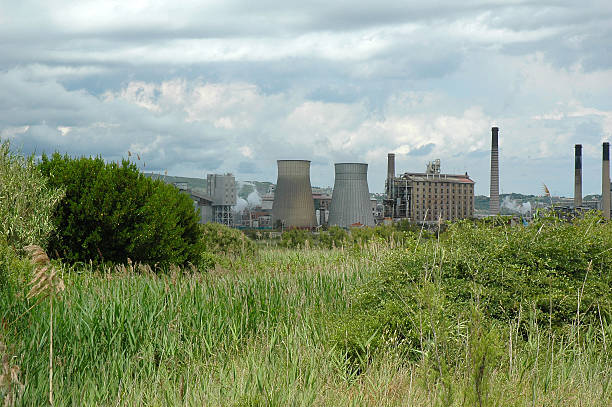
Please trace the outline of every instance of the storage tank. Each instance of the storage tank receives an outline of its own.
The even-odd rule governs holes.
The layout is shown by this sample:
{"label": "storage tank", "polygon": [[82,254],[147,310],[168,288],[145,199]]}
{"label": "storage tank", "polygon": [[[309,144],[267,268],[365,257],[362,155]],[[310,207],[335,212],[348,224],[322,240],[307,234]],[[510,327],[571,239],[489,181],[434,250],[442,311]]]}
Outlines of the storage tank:
{"label": "storage tank", "polygon": [[329,225],[335,225],[346,228],[356,225],[375,226],[371,205],[367,179],[367,174],[368,164],[360,163],[337,163],[335,166],[335,181],[330,210],[329,219]]}
{"label": "storage tank", "polygon": [[310,179],[310,161],[306,160],[277,160],[278,175],[272,211],[272,222],[275,227],[280,220],[284,228],[312,228],[317,225],[314,208],[314,204]]}

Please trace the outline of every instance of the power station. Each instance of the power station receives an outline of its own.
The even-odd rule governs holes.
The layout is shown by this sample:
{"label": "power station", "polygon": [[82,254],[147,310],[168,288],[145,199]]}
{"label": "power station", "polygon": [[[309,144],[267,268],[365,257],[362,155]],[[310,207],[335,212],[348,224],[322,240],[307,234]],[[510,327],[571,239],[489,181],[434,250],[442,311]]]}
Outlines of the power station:
{"label": "power station", "polygon": [[372,212],[370,197],[367,180],[367,173],[368,165],[364,163],[337,163],[335,166],[335,180],[328,222],[330,226],[339,226],[344,228],[364,226],[375,226],[374,218]]}
{"label": "power station", "polygon": [[317,224],[310,180],[310,161],[306,160],[277,160],[278,172],[277,181],[272,210],[272,220],[273,226],[279,226],[283,228],[314,228]]}
{"label": "power station", "polygon": [[[368,181],[368,163],[335,163],[335,175],[334,188],[312,188],[310,180],[310,160],[277,160],[278,174],[276,186],[272,184],[258,206],[250,207],[247,219],[247,227],[290,228],[310,229],[327,225],[345,228],[374,226],[378,223],[390,223],[405,220],[417,223],[431,224],[442,221],[450,221],[474,217],[474,182],[467,174],[450,174],[441,172],[441,161],[437,159],[427,163],[425,172],[406,172],[396,176],[396,155],[390,152],[387,156],[387,172],[384,197],[381,204],[370,196]],[[245,225],[243,215],[238,216],[242,223],[235,223],[232,210],[236,202],[235,178],[230,174],[208,174],[205,193],[187,188],[187,184],[183,182],[174,183],[178,188],[190,194],[196,207],[200,209],[202,223],[215,222],[230,226]],[[610,181],[610,147],[608,142],[602,142],[602,200],[591,199],[583,200],[583,144],[574,144],[574,198],[554,198],[557,204],[553,205],[556,211],[577,213],[585,210],[600,209],[607,220],[611,218],[612,185]],[[491,127],[489,217],[500,214],[499,145],[499,127]]]}

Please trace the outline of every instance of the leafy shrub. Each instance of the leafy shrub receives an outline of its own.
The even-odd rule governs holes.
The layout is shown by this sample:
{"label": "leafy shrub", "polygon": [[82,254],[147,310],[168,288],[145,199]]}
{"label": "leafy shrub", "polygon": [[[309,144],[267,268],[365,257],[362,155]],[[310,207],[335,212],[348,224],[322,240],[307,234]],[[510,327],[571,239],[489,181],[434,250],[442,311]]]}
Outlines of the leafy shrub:
{"label": "leafy shrub", "polygon": [[406,241],[406,250],[395,251],[386,262],[380,274],[356,293],[351,311],[340,325],[335,340],[353,361],[363,358],[366,343],[371,350],[390,343],[413,358],[431,350],[431,343],[442,335],[433,329],[441,329],[458,342],[461,334],[453,328],[461,325],[460,321],[468,319],[472,308],[477,304],[488,324],[504,324],[521,319],[525,329],[527,317],[540,326],[563,332],[580,323],[597,324],[612,317],[612,258],[609,254],[612,249],[612,223],[606,223],[596,216],[589,215],[572,223],[562,222],[553,218],[541,219],[527,227],[511,227],[476,224],[466,221],[451,225],[438,244],[437,240]]}
{"label": "leafy shrub", "polygon": [[57,237],[51,241],[48,250],[51,255],[60,256],[70,261],[87,261],[91,259],[100,261],[125,262],[128,258],[136,262],[165,265],[172,263],[177,264],[196,263],[200,250],[200,236],[197,216],[190,198],[173,187],[160,181],[154,181],[141,174],[133,163],[123,159],[121,164],[107,163],[101,158],[72,158],[55,153],[51,158],[44,155],[39,165],[41,170],[48,178],[52,186],[65,188],[66,194],[54,214],[54,219],[57,226]]}
{"label": "leafy shrub", "polygon": [[319,241],[320,245],[326,248],[330,249],[335,247],[338,248],[347,245],[349,236],[347,232],[343,228],[336,226],[331,226],[328,230],[320,233],[319,237]]}
{"label": "leafy shrub", "polygon": [[27,157],[10,152],[10,143],[6,141],[0,144],[0,235],[5,239],[6,243],[18,248],[31,244],[46,245],[48,238],[54,227],[52,216],[54,209],[62,197],[63,193],[61,189],[52,187],[37,168],[33,156]]}
{"label": "leafy shrub", "polygon": [[292,230],[285,231],[282,235],[281,240],[279,243],[280,246],[290,248],[303,248],[307,246],[312,246],[315,239],[313,235],[310,231],[306,230],[298,229],[290,229]]}
{"label": "leafy shrub", "polygon": [[[241,231],[216,223],[208,223],[200,226],[202,243],[205,251],[212,254],[230,256],[252,256],[256,254],[257,245],[251,240]],[[211,257],[207,255],[204,257],[208,258]]]}

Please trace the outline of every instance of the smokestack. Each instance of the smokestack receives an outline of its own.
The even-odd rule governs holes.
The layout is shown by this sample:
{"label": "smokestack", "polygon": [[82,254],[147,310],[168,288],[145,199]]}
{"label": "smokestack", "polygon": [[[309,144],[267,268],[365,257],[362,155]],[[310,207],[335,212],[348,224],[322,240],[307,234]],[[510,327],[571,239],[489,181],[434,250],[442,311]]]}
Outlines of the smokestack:
{"label": "smokestack", "polygon": [[389,153],[388,156],[388,166],[387,179],[391,179],[395,177],[395,154],[393,153]]}
{"label": "smokestack", "polygon": [[582,144],[575,144],[575,177],[574,200],[574,207],[576,208],[582,206]]}
{"label": "smokestack", "polygon": [[602,209],[603,215],[605,219],[610,219],[611,201],[610,169],[610,149],[609,142],[603,142],[602,179]]}
{"label": "smokestack", "polygon": [[489,211],[490,215],[495,215],[499,214],[500,209],[499,194],[499,164],[498,160],[499,155],[498,150],[498,127],[492,127],[491,161],[490,184],[490,209]]}
{"label": "smokestack", "polygon": [[360,224],[366,226],[375,226],[372,210],[367,180],[367,174],[368,164],[358,163],[337,163],[335,166],[335,181],[329,216],[329,225],[336,225],[342,227],[347,228],[355,224]]}
{"label": "smokestack", "polygon": [[272,221],[274,226],[280,220],[285,227],[311,228],[317,225],[312,194],[312,190],[310,180],[310,161],[304,160],[277,160],[278,174],[277,182],[272,210]]}
{"label": "smokestack", "polygon": [[387,182],[387,186],[386,184],[387,191],[386,191],[388,200],[392,198],[393,179],[395,178],[395,154],[393,153],[389,153],[388,155],[388,159]]}

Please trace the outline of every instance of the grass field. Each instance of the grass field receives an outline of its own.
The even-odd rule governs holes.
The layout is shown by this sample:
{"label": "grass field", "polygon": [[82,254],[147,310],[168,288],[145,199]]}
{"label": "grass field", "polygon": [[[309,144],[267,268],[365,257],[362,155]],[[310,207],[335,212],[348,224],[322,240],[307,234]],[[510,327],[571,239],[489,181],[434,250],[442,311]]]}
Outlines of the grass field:
{"label": "grass field", "polygon": [[[411,361],[387,348],[370,353],[365,368],[356,371],[332,339],[351,304],[354,290],[378,275],[390,249],[378,243],[361,250],[294,250],[275,248],[262,249],[256,258],[233,261],[230,267],[205,273],[175,271],[159,276],[124,268],[119,271],[91,270],[86,267],[62,271],[66,289],[54,307],[54,400],[56,405],[211,405],[224,406],[353,405],[357,406],[454,405],[529,406],[612,406],[612,368],[607,343],[601,344],[600,333],[610,332],[609,325],[594,326],[579,338],[579,334],[557,337],[538,325],[530,325],[527,340],[518,339],[511,324],[498,330],[509,335],[498,339],[491,351],[480,341],[483,355],[496,354],[493,362],[482,368],[473,364],[475,348],[468,336],[457,360],[444,364],[453,368],[441,370],[431,354]],[[14,363],[20,366],[25,387],[17,405],[44,405],[48,397],[48,370],[49,308],[44,301],[6,330]],[[26,310],[26,302],[7,297],[0,299],[1,320],[10,321]],[[478,335],[477,331],[466,330],[466,335]],[[470,321],[457,321],[457,325],[467,325]]]}

